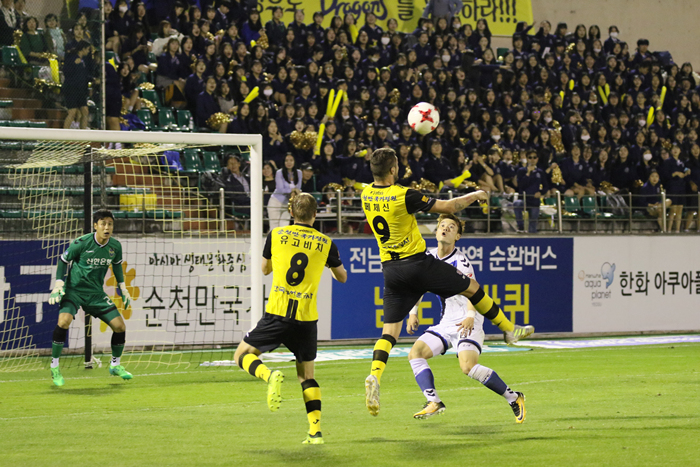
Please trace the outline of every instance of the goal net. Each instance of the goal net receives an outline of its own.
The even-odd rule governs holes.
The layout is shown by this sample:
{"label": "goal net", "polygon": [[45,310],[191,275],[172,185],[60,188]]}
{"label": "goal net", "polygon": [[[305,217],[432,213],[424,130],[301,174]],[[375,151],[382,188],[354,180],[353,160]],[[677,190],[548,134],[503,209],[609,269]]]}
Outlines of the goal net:
{"label": "goal net", "polygon": [[[104,289],[124,317],[128,334],[122,364],[142,368],[151,365],[189,365],[231,358],[231,349],[262,315],[264,293],[260,266],[263,236],[261,135],[238,135],[143,132],[122,132],[0,128],[0,339],[0,372],[47,368],[54,326],[57,322],[59,306],[47,304],[60,256],[72,240],[92,231],[92,213],[99,209],[111,209],[115,218],[114,237],[122,243],[124,280],[133,300],[130,308],[125,310],[111,269],[105,278]],[[79,311],[70,327],[61,366],[82,365],[84,353],[97,365],[109,358],[112,329],[102,322]],[[242,177],[249,177],[249,193],[233,193],[221,184],[222,161],[233,155],[241,162]]]}

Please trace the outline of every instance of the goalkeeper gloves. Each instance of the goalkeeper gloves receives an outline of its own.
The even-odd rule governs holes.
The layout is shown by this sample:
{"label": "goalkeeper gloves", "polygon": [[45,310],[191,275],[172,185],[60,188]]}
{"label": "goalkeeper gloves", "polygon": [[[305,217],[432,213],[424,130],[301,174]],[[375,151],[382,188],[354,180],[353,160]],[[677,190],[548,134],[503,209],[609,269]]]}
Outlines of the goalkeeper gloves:
{"label": "goalkeeper gloves", "polygon": [[64,280],[56,280],[55,286],[50,295],[49,302],[51,305],[60,303],[62,298],[65,293]]}
{"label": "goalkeeper gloves", "polygon": [[122,298],[122,301],[124,306],[124,310],[126,310],[130,307],[131,297],[127,289],[126,285],[122,282],[123,283],[119,283],[120,294]]}

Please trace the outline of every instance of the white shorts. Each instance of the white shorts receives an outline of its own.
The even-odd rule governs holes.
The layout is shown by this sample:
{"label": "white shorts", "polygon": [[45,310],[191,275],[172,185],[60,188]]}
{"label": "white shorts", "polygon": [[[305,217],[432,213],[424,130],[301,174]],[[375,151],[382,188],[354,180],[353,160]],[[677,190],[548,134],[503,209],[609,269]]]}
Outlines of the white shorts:
{"label": "white shorts", "polygon": [[482,327],[478,325],[466,336],[462,337],[458,330],[459,326],[455,324],[444,324],[440,323],[437,325],[429,327],[419,339],[431,348],[433,355],[443,354],[451,347],[455,348],[458,353],[462,351],[469,350],[477,351],[480,355],[481,353],[485,335]]}

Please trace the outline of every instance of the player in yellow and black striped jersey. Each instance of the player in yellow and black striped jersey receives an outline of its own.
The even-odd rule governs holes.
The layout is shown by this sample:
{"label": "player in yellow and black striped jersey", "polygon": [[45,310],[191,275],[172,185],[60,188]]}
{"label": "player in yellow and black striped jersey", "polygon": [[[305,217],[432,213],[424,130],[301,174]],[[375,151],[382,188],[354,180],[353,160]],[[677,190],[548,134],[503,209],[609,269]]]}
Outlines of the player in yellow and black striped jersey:
{"label": "player in yellow and black striped jersey", "polygon": [[312,227],[315,220],[317,204],[315,199],[307,193],[300,193],[291,201],[291,213],[295,220],[295,225],[274,228],[268,235],[263,253],[263,274],[273,273],[273,281],[265,313],[254,329],[247,334],[235,352],[234,359],[242,369],[268,383],[267,399],[270,410],[277,411],[281,402],[281,386],[284,376],[279,370],[272,371],[262,363],[258,356],[263,352],[271,351],[283,344],[295,355],[298,379],[301,383],[310,429],[304,444],[324,444],[320,429],[321,407],[320,389],[314,378],[314,363],[317,347],[317,293],[324,267],[328,265],[334,278],[343,284],[347,279],[347,274],[341,261],[337,247],[332,240]]}
{"label": "player in yellow and black striped jersey", "polygon": [[446,298],[459,294],[466,296],[480,313],[503,331],[506,343],[514,343],[533,332],[534,328],[517,326],[510,322],[500,309],[475,280],[469,278],[450,265],[426,254],[426,244],[420,232],[414,215],[420,211],[426,212],[452,214],[465,208],[477,200],[486,200],[486,192],[478,191],[446,201],[432,198],[415,190],[395,185],[398,173],[398,160],[393,149],[381,147],[372,154],[370,164],[374,179],[374,183],[362,191],[362,206],[379,245],[384,277],[384,323],[382,336],[375,345],[371,373],[365,380],[367,408],[373,416],[379,415],[379,383],[388,360],[389,353],[400,333],[403,321],[415,303],[428,291]]}

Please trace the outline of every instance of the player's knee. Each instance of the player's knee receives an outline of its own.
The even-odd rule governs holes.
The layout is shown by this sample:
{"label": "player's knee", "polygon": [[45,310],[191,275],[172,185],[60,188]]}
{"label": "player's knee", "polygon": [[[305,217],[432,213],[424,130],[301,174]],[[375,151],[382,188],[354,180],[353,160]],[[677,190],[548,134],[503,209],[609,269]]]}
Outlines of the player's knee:
{"label": "player's knee", "polygon": [[114,323],[110,323],[111,329],[112,327],[113,332],[118,333],[122,333],[126,331],[126,327],[124,322],[112,322]]}
{"label": "player's knee", "polygon": [[73,316],[69,313],[60,313],[59,316],[58,322],[58,326],[64,329],[69,329],[70,325],[73,320]]}
{"label": "player's knee", "polygon": [[460,367],[464,375],[469,375],[474,366],[474,362],[468,361],[461,361],[460,363]]}

